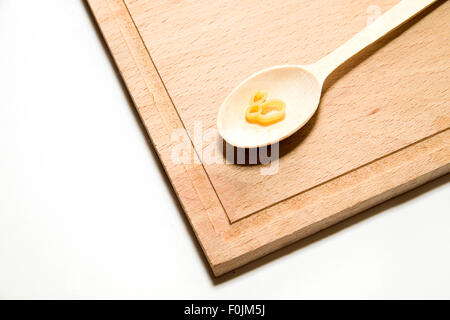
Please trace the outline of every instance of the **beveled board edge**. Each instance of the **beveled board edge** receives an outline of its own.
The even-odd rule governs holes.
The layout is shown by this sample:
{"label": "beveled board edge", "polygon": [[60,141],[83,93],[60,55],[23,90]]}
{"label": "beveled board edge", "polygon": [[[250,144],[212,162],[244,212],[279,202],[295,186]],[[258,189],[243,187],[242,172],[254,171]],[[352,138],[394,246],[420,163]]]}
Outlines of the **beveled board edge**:
{"label": "beveled board edge", "polygon": [[141,119],[145,127],[212,269],[216,276],[220,275],[334,224],[390,198],[407,191],[450,171],[450,130],[445,130],[321,185],[276,204],[248,217],[231,224],[223,208],[204,168],[201,164],[180,165],[171,162],[171,148],[175,143],[171,141],[171,132],[184,126],[169,96],[123,0],[87,0],[132,98]]}

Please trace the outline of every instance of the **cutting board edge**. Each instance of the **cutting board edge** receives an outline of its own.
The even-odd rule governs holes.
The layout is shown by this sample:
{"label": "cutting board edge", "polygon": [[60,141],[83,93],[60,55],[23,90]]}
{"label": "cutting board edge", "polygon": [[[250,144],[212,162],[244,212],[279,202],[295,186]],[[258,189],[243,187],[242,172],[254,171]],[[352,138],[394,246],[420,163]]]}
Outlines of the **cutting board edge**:
{"label": "cutting board edge", "polygon": [[[450,173],[450,147],[448,143],[443,146],[443,141],[450,141],[450,128],[434,136],[417,143],[398,152],[411,155],[415,153],[417,156],[410,159],[393,168],[389,168],[390,158],[385,159],[384,163],[374,162],[367,166],[354,171],[351,177],[342,176],[334,181],[334,186],[327,190],[330,194],[326,200],[327,206],[321,201],[308,207],[302,207],[301,202],[312,196],[314,192],[318,193],[323,192],[314,189],[285,201],[270,209],[265,210],[231,225],[229,232],[232,236],[227,238],[228,242],[226,247],[222,248],[223,256],[214,262],[213,269],[217,275],[223,274],[288,245],[312,235],[388,200],[420,186],[430,181]],[[314,217],[308,221],[301,218],[301,212],[307,211]],[[348,185],[348,178],[358,180],[355,186]],[[380,171],[371,178],[366,178],[369,171]],[[262,222],[257,220],[265,220],[265,224],[273,225],[272,229],[265,227],[261,227]],[[284,217],[276,217],[284,213]],[[328,188],[324,185],[318,188]],[[245,235],[252,234],[251,238]]]}

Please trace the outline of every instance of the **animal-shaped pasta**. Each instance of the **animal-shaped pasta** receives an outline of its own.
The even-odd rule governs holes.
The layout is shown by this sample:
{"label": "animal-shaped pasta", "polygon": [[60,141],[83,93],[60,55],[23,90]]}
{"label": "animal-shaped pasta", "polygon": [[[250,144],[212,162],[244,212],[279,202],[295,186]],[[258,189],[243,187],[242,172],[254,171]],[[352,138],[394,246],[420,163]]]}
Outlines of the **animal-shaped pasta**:
{"label": "animal-shaped pasta", "polygon": [[284,119],[286,111],[286,104],[282,100],[278,99],[267,99],[267,92],[257,91],[251,96],[250,103],[246,110],[245,117],[247,121],[251,123],[255,123],[263,126],[267,126],[275,123]]}

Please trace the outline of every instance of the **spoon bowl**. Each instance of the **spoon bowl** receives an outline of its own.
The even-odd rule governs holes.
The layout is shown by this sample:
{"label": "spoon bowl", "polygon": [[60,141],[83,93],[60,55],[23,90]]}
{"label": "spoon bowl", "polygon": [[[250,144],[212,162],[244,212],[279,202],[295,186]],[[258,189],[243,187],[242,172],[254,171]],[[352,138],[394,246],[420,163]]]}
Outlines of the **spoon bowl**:
{"label": "spoon bowl", "polygon": [[[253,148],[260,147],[275,143],[292,135],[310,119],[316,111],[320,100],[322,84],[306,67],[291,65],[281,65],[262,70],[245,80],[232,91],[224,101],[219,111],[217,126],[220,134],[231,145],[242,148]],[[286,104],[286,112],[285,119],[269,126],[263,126],[247,122],[245,118],[245,110],[249,104],[249,100],[255,90],[260,90],[269,93],[269,98],[281,98]]]}

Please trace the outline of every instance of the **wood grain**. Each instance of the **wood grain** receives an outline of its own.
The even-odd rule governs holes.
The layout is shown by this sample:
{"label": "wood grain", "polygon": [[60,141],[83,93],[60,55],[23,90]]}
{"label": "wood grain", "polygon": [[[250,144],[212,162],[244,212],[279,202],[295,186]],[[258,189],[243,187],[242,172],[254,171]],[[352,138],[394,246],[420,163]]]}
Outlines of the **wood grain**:
{"label": "wood grain", "polygon": [[[206,126],[213,126],[215,102],[246,75],[268,65],[291,62],[308,63],[329,52],[364,25],[368,1],[286,1],[282,2],[244,1],[237,11],[233,1],[211,5],[205,1],[152,1],[88,0],[93,12],[141,117],[214,273],[219,275],[329,226],[376,204],[450,171],[449,68],[448,31],[449,4],[442,2],[386,40],[339,69],[329,80],[319,113],[310,126],[285,144],[279,174],[262,178],[255,167],[226,165],[176,164],[171,161],[171,133],[178,129],[193,134],[189,124],[200,117]],[[251,28],[240,11],[260,17],[268,12],[267,3],[272,4],[270,11],[285,15],[285,19],[262,25],[257,18]],[[243,193],[255,189],[272,192],[261,198],[250,198]],[[274,51],[262,53],[264,39],[272,40]],[[389,8],[396,1],[380,1],[382,10]],[[245,30],[251,37],[238,38],[239,30]],[[194,99],[208,101],[208,105],[192,104]],[[252,4],[261,10],[251,11]],[[222,35],[222,43],[214,34]],[[209,91],[215,88],[216,97]]]}
{"label": "wood grain", "polygon": [[[450,52],[445,44],[450,42],[450,3],[444,3],[438,8],[433,8],[343,67],[328,82],[317,114],[308,126],[280,146],[281,154],[278,174],[271,176],[260,175],[260,166],[243,166],[216,164],[204,166],[231,221],[235,221],[275,203],[302,192],[443,130],[450,126],[450,96],[448,90],[450,79]],[[188,2],[131,0],[126,2],[135,22],[188,132],[192,138],[196,120],[201,122],[204,128],[215,128],[218,109],[225,96],[245,77],[263,68],[279,64],[304,64],[314,62],[340,45],[364,27],[370,17],[366,10],[374,1],[347,1],[337,0],[315,1],[226,1],[213,4],[205,0]],[[377,1],[383,13],[398,1]],[[447,121],[436,121],[445,117]]]}

